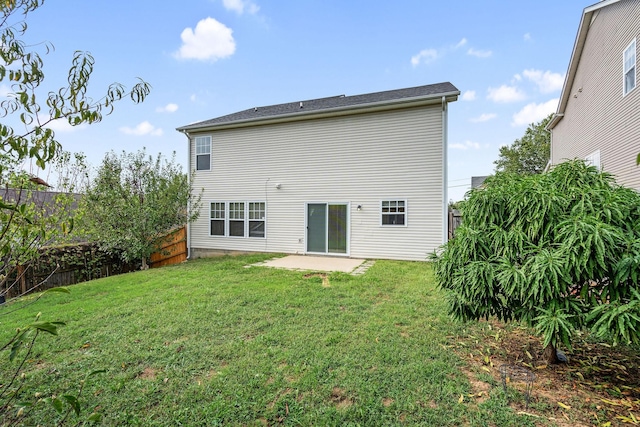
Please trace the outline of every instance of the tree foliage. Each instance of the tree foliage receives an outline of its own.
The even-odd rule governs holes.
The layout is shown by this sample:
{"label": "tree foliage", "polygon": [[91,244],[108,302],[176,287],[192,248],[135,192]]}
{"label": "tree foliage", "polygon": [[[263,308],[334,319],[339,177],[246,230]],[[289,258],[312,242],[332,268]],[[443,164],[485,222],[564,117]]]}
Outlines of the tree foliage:
{"label": "tree foliage", "polygon": [[501,147],[499,153],[499,158],[495,163],[497,172],[502,172],[522,174],[537,174],[542,173],[550,158],[550,134],[545,128],[553,116],[552,115],[535,124],[530,124],[522,138],[515,140],[513,144]]}
{"label": "tree foliage", "polygon": [[601,337],[628,344],[640,342],[640,194],[633,190],[616,185],[611,176],[576,160],[557,165],[551,172],[538,175],[498,174],[485,182],[485,188],[472,190],[462,208],[464,222],[456,231],[456,237],[445,245],[439,255],[434,254],[436,276],[441,287],[446,291],[451,314],[457,319],[472,320],[494,316],[503,321],[522,321],[534,327],[542,337],[551,362],[555,356],[555,346],[560,343],[570,347],[572,334],[585,326]]}
{"label": "tree foliage", "polygon": [[[196,219],[199,211],[200,197],[191,198],[192,189],[188,177],[175,162],[175,152],[171,159],[165,159],[159,154],[156,159],[146,154],[145,149],[134,153],[123,153],[119,156],[112,152],[106,155],[82,202],[84,217],[83,223],[89,236],[97,241],[105,250],[118,250],[127,262],[140,260],[145,269],[150,255],[158,249],[157,239],[176,226],[181,226]],[[187,209],[191,202],[191,209]]]}
{"label": "tree foliage", "polygon": [[[10,86],[10,92],[0,104],[0,148],[0,187],[13,190],[0,193],[0,284],[6,293],[6,281],[15,276],[15,269],[31,260],[42,245],[49,243],[71,224],[68,208],[69,200],[61,196],[52,203],[40,203],[37,192],[48,188],[34,182],[33,178],[24,172],[25,162],[31,162],[43,169],[61,154],[61,148],[53,130],[46,126],[55,120],[66,120],[72,126],[99,122],[104,115],[112,112],[116,101],[128,97],[135,103],[143,102],[151,87],[146,82],[140,81],[129,90],[119,83],[111,84],[102,97],[96,100],[89,96],[88,89],[94,65],[94,58],[88,52],[75,52],[65,84],[56,90],[50,90],[43,101],[38,95],[45,93],[42,87],[45,77],[43,70],[44,60],[32,45],[28,45],[22,40],[27,30],[27,17],[43,5],[44,0],[14,0],[0,2],[0,39],[2,43],[0,50],[0,83]],[[48,53],[52,46],[47,44],[45,49]],[[18,122],[18,127],[8,124]]]}
{"label": "tree foliage", "polygon": [[[42,86],[45,79],[43,58],[37,48],[49,54],[52,44],[27,45],[24,40],[28,16],[44,5],[44,0],[7,0],[0,3],[0,83],[9,88],[9,94],[0,98],[0,188],[5,191],[0,191],[0,297],[4,298],[8,291],[19,282],[21,273],[33,262],[40,248],[68,231],[72,224],[68,197],[61,196],[52,200],[40,197],[47,184],[23,172],[26,165],[43,169],[60,155],[61,148],[54,131],[47,125],[56,120],[65,120],[72,126],[96,123],[113,111],[114,103],[126,97],[135,103],[143,102],[150,90],[149,84],[141,80],[129,90],[119,83],[111,84],[99,99],[89,96],[89,85],[95,61],[90,53],[77,51],[73,56],[66,81],[59,87],[53,85],[48,93]],[[19,329],[10,341],[0,345],[0,352],[9,351],[9,363],[16,363],[13,378],[0,378],[0,423],[4,426],[21,424],[21,414],[32,405],[33,394],[27,396],[25,392],[25,376],[20,374],[40,331],[55,335],[62,322],[44,322],[38,321]],[[79,415],[78,397],[81,392],[76,395],[69,394],[37,400],[47,401],[62,414],[58,426],[65,423],[71,411]],[[92,414],[88,420],[95,420],[99,416]],[[71,409],[64,411],[64,401]]]}

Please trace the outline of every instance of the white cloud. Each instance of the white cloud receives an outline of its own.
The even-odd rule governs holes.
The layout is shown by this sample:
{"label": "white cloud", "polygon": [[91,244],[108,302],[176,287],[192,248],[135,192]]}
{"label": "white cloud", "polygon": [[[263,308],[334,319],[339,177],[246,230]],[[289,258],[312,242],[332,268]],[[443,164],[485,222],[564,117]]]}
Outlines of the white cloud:
{"label": "white cloud", "polygon": [[468,140],[463,143],[457,143],[449,144],[449,147],[453,149],[463,150],[467,150],[471,148],[476,149],[476,150],[480,149],[480,144],[476,142],[473,142]]}
{"label": "white cloud", "polygon": [[497,114],[491,113],[484,113],[479,116],[474,118],[469,119],[471,122],[476,123],[485,122],[493,119],[497,117]]}
{"label": "white cloud", "polygon": [[161,128],[157,128],[147,121],[140,122],[135,128],[125,127],[121,127],[120,131],[128,135],[143,136],[148,135],[155,136],[159,136],[163,135],[163,131]]}
{"label": "white cloud", "polygon": [[492,55],[492,51],[488,50],[480,50],[472,48],[470,48],[467,52],[468,55],[475,56],[479,58],[487,58],[491,56]]}
{"label": "white cloud", "polygon": [[558,73],[553,73],[549,71],[545,71],[530,69],[523,71],[523,76],[536,84],[542,93],[549,93],[560,90],[562,89],[564,82],[564,76]]}
{"label": "white cloud", "polygon": [[75,126],[70,125],[67,119],[62,118],[60,119],[54,120],[46,124],[44,127],[49,128],[55,132],[65,133],[69,133],[77,131],[86,128],[87,126],[86,124],[82,124]]}
{"label": "white cloud", "polygon": [[225,9],[229,10],[234,11],[239,14],[244,14],[245,10],[250,14],[256,14],[259,10],[259,6],[254,3],[250,1],[242,0],[223,0],[223,4]]}
{"label": "white cloud", "polygon": [[422,63],[428,63],[433,61],[438,58],[438,52],[434,49],[426,49],[415,55],[411,59],[411,64],[415,67]]}
{"label": "white cloud", "polygon": [[521,91],[517,88],[513,86],[502,85],[498,88],[489,88],[487,98],[495,102],[502,103],[507,103],[520,101],[525,99],[526,95]]}
{"label": "white cloud", "polygon": [[472,101],[476,99],[476,92],[473,90],[468,90],[464,92],[461,98],[462,100],[467,101]]}
{"label": "white cloud", "polygon": [[177,104],[173,103],[170,103],[162,107],[158,107],[156,108],[156,112],[163,112],[172,113],[178,110],[179,106]]}
{"label": "white cloud", "polygon": [[190,97],[190,101],[195,102],[197,101],[197,96],[196,94],[192,94]]}
{"label": "white cloud", "polygon": [[528,104],[520,111],[513,115],[513,119],[512,126],[521,126],[539,122],[550,114],[556,111],[559,99],[555,98],[540,104],[532,103]]}
{"label": "white cloud", "polygon": [[462,38],[456,45],[455,47],[456,49],[465,46],[467,44],[467,40],[466,38]]}
{"label": "white cloud", "polygon": [[531,41],[532,39],[532,37],[530,33],[525,33],[523,37],[524,40],[527,41]]}
{"label": "white cloud", "polygon": [[8,97],[11,94],[13,94],[13,92],[9,86],[4,84],[1,84],[0,87],[0,96],[4,97]]}
{"label": "white cloud", "polygon": [[214,61],[231,56],[235,51],[236,46],[235,41],[232,35],[232,30],[223,24],[212,18],[209,17],[198,22],[194,30],[191,28],[185,28],[180,35],[183,43],[179,50],[175,55],[178,59],[186,59],[207,60]]}

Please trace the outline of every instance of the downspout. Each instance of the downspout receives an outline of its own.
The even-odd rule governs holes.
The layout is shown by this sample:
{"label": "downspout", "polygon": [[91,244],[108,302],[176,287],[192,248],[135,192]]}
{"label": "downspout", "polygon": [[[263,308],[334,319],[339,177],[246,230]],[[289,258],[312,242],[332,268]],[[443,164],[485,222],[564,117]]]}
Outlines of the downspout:
{"label": "downspout", "polygon": [[[179,130],[187,137],[188,141],[187,177],[189,188],[191,185],[191,140],[190,136],[186,130]],[[186,234],[187,260],[189,260],[191,256],[190,249],[191,249],[190,244],[190,223],[191,222],[187,221],[186,228]],[[187,218],[191,217],[190,216],[190,211],[191,207],[189,202],[187,206]]]}
{"label": "downspout", "polygon": [[443,179],[443,227],[442,244],[446,243],[448,239],[448,202],[447,198],[448,194],[448,152],[447,141],[448,137],[447,122],[447,106],[446,97],[442,95],[442,147],[443,153],[442,157],[443,165],[442,163]]}

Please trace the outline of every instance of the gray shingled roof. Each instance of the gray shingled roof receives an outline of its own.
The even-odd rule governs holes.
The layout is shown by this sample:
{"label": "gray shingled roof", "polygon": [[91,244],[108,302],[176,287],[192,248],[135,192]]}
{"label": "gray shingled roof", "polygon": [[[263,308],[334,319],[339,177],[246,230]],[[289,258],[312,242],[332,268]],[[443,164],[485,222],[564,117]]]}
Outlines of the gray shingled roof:
{"label": "gray shingled roof", "polygon": [[449,82],[435,84],[380,92],[350,96],[342,95],[318,99],[298,101],[282,104],[252,108],[231,114],[191,124],[177,128],[177,130],[193,130],[212,126],[230,124],[285,116],[300,115],[327,110],[355,108],[372,104],[392,103],[413,99],[427,99],[438,98],[442,96],[459,96],[459,90]]}

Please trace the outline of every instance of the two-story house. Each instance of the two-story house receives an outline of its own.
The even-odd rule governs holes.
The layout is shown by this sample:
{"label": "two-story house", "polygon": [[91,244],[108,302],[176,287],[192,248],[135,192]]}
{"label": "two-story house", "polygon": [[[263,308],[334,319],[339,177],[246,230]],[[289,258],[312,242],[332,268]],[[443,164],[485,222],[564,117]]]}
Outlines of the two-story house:
{"label": "two-story house", "polygon": [[351,96],[337,96],[254,108],[177,128],[188,137],[190,170],[194,172],[193,191],[204,189],[203,198],[204,205],[199,219],[188,227],[188,245],[193,257],[232,252],[277,252],[295,254],[315,254],[367,258],[422,260],[447,239],[447,125],[448,103],[456,100],[460,92],[450,82],[431,85]]}
{"label": "two-story house", "polygon": [[640,46],[640,0],[605,0],[584,9],[569,65],[557,112],[547,127],[551,132],[551,165],[557,164],[567,159],[580,158],[614,175],[618,183],[640,190],[640,168],[635,164],[640,148],[640,90],[638,79],[637,53]]}

